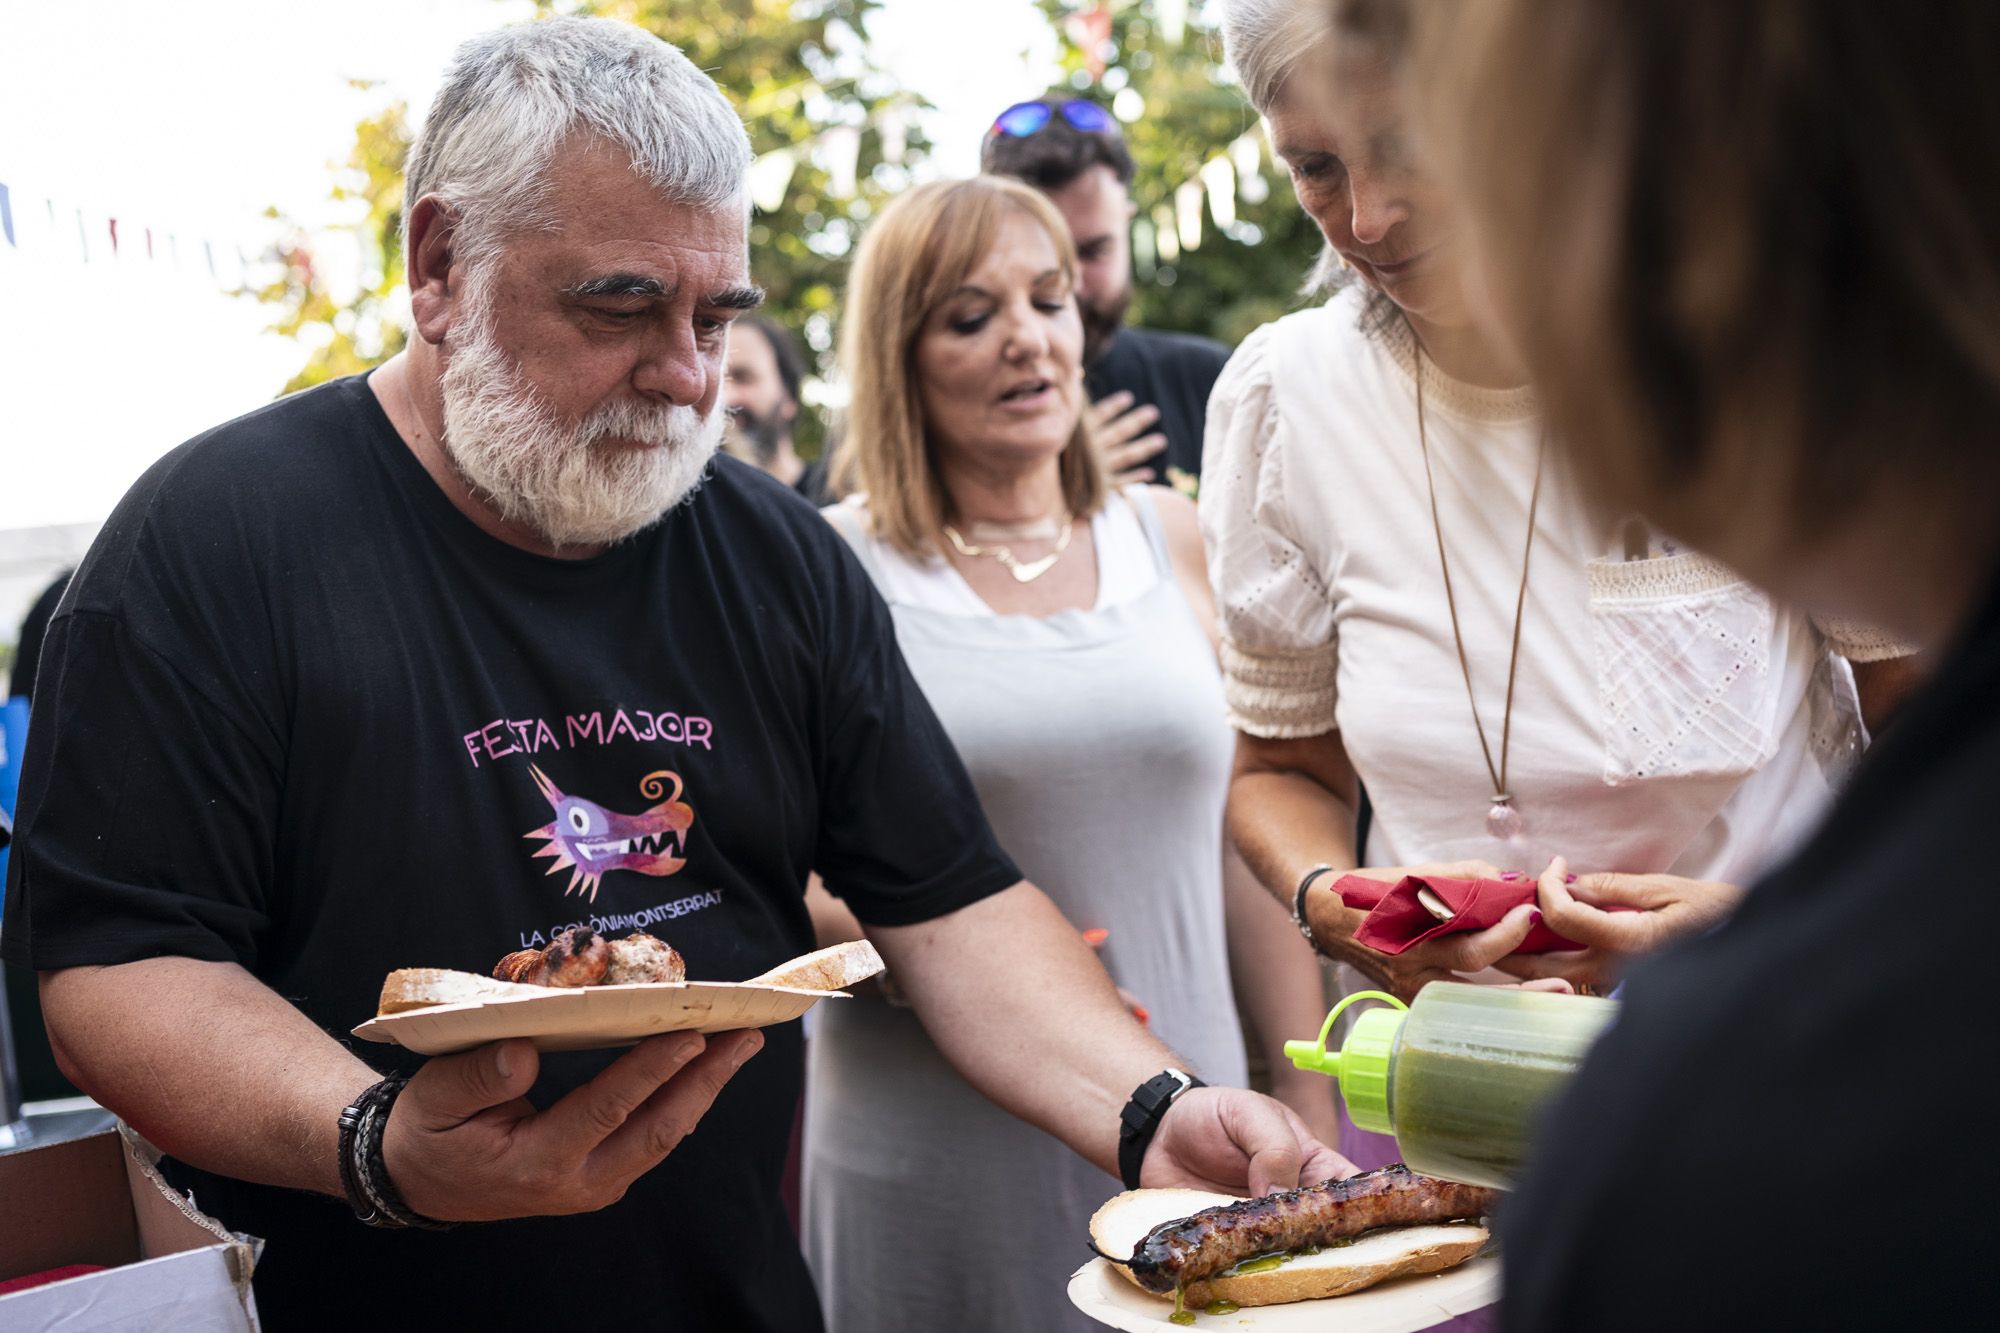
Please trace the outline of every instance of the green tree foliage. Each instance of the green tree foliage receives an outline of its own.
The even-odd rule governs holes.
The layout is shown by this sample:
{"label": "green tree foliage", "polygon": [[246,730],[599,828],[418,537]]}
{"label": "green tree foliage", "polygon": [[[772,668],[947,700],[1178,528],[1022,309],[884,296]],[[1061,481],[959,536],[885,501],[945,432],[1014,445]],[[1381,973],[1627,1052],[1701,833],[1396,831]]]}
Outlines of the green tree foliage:
{"label": "green tree foliage", "polygon": [[[867,219],[920,172],[929,146],[915,123],[924,104],[869,62],[866,27],[880,0],[537,0],[543,14],[595,14],[634,22],[679,47],[714,77],[745,117],[759,163],[752,185],[772,191],[755,215],[750,236],[754,277],[770,292],[769,314],[803,337],[822,370],[829,369],[839,300],[851,251]],[[1139,169],[1133,192],[1140,211],[1134,319],[1152,326],[1202,332],[1231,343],[1285,311],[1317,248],[1318,235],[1269,159],[1252,113],[1219,69],[1220,41],[1195,4],[1180,39],[1170,41],[1155,12],[1160,0],[1117,0],[1104,75],[1093,81],[1069,20],[1098,0],[1036,0],[1063,38],[1064,71],[1072,86],[1133,116],[1125,130]],[[337,169],[333,197],[352,209],[348,226],[361,259],[358,288],[335,292],[296,224],[272,255],[274,277],[249,293],[275,308],[273,327],[311,350],[286,392],[366,369],[394,354],[403,344],[402,172],[412,133],[407,106],[390,100],[360,122],[348,160]],[[1221,155],[1246,164],[1245,135],[1256,149],[1252,183],[1235,191],[1237,219],[1225,233],[1204,205],[1199,248],[1179,250],[1156,236],[1175,208],[1175,192]],[[800,443],[808,455],[817,447],[817,423],[808,417]],[[851,153],[852,188],[840,181]]]}
{"label": "green tree foliage", "polygon": [[[801,335],[824,366],[833,346],[834,318],[849,256],[867,218],[907,183],[929,147],[915,121],[923,104],[870,64],[866,54],[866,23],[880,0],[585,0],[581,4],[540,0],[541,13],[601,15],[633,22],[677,46],[714,78],[743,114],[760,161],[758,180],[768,182],[787,152],[793,163],[774,208],[758,208],[751,231],[753,275],[769,292],[768,314]],[[287,391],[367,368],[400,349],[402,164],[412,136],[405,107],[397,102],[360,123],[350,160],[339,174],[333,197],[354,203],[360,215],[352,225],[363,259],[362,289],[349,300],[333,296],[302,241],[288,241],[277,248],[278,277],[252,294],[278,308],[274,329],[318,344]],[[801,442],[808,453],[815,443],[809,431]]]}
{"label": "green tree foliage", "polygon": [[337,172],[332,198],[350,206],[357,216],[350,224],[363,260],[358,290],[342,302],[331,293],[298,229],[275,249],[277,276],[250,292],[259,300],[278,307],[272,330],[314,345],[305,365],[283,386],[286,393],[368,369],[401,349],[405,338],[401,320],[403,166],[411,136],[404,102],[395,101],[357,124],[356,141],[344,168]]}
{"label": "green tree foliage", "polygon": [[[1255,114],[1223,70],[1216,6],[1185,2],[1170,6],[1186,16],[1180,34],[1168,32],[1159,0],[1036,0],[1063,39],[1063,70],[1076,94],[1101,100],[1119,114],[1137,169],[1132,193],[1139,210],[1134,239],[1137,271],[1132,319],[1144,325],[1203,333],[1233,345],[1259,326],[1297,307],[1296,293],[1321,245],[1317,227],[1298,205],[1281,166],[1274,165]],[[1178,232],[1175,193],[1218,158],[1234,158],[1227,174],[1236,181],[1234,225],[1224,233],[1204,199],[1198,249],[1158,240],[1161,229]],[[1111,13],[1111,35],[1102,76],[1093,79],[1084,45],[1084,14],[1107,7]],[[1253,145],[1256,181],[1244,183],[1238,166],[1250,164]],[[1229,152],[1247,134],[1251,142]]]}

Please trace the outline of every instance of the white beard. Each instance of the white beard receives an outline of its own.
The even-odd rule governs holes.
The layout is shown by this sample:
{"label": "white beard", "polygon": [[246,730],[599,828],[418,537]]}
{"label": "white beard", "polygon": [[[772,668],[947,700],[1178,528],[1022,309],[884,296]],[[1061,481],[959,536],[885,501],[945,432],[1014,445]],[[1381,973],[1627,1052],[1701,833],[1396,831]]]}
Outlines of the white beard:
{"label": "white beard", "polygon": [[[518,366],[494,341],[489,313],[475,305],[469,334],[455,344],[442,379],[445,451],[465,481],[506,520],[528,526],[556,548],[603,545],[621,541],[645,529],[694,492],[723,436],[725,415],[718,409],[703,417],[689,406],[621,401],[599,407],[577,424],[567,424],[523,381]],[[606,439],[643,442],[652,448],[601,447]]]}

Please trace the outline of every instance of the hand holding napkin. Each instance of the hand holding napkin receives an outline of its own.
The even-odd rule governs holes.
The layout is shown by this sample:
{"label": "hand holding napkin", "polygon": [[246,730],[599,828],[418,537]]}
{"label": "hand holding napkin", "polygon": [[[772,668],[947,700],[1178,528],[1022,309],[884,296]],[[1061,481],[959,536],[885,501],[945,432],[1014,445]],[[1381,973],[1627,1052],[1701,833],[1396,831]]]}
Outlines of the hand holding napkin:
{"label": "hand holding napkin", "polygon": [[[1355,933],[1357,942],[1388,955],[1399,955],[1420,942],[1442,935],[1482,930],[1497,925],[1512,908],[1537,901],[1537,880],[1527,876],[1511,879],[1470,879],[1406,875],[1395,883],[1349,874],[1333,885],[1346,906],[1370,913]],[[1515,952],[1530,954],[1583,949],[1539,920]],[[1419,901],[1419,891],[1427,889],[1450,909],[1450,916],[1442,921]]]}

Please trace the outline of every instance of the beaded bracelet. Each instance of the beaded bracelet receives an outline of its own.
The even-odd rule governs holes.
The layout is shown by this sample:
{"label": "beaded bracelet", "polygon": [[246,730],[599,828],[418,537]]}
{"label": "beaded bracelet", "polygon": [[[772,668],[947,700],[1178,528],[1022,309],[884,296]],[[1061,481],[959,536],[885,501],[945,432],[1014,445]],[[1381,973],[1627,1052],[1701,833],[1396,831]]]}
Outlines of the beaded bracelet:
{"label": "beaded bracelet", "polygon": [[1307,871],[1300,881],[1295,893],[1292,911],[1294,921],[1306,941],[1317,951],[1318,947],[1305,911],[1306,897],[1310,888],[1321,876],[1334,873],[1333,866],[1322,863]]}
{"label": "beaded bracelet", "polygon": [[393,1106],[409,1077],[399,1074],[387,1077],[364,1091],[340,1115],[339,1157],[343,1187],[350,1206],[363,1224],[377,1227],[446,1230],[454,1224],[428,1218],[407,1207],[391,1181],[383,1158],[383,1135]]}

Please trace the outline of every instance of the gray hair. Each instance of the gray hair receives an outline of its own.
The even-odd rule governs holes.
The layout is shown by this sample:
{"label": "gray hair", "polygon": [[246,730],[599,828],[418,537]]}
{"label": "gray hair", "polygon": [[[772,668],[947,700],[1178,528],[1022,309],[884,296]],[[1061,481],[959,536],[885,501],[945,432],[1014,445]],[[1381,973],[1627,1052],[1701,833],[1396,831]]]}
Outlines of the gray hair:
{"label": "gray hair", "polygon": [[1225,58],[1251,104],[1262,115],[1268,115],[1280,84],[1300,58],[1332,34],[1326,0],[1226,0],[1222,22]]}
{"label": "gray hair", "polygon": [[460,216],[454,240],[468,265],[481,265],[507,232],[550,225],[545,179],[550,162],[567,137],[581,129],[623,149],[636,171],[671,201],[715,210],[743,202],[751,148],[742,122],[714,82],[673,46],[630,24],[599,18],[556,18],[506,27],[471,38],[458,48],[410,156],[406,180],[405,217],[426,194],[440,197]]}

